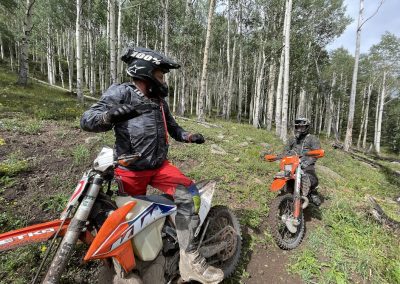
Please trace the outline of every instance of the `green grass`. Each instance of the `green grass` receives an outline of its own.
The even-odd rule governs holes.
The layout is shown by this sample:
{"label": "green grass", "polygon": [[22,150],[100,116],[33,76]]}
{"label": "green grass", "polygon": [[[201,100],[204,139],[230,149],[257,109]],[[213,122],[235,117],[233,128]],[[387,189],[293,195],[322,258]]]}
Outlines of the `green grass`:
{"label": "green grass", "polygon": [[[28,161],[22,158],[20,153],[16,152],[11,154],[4,160],[0,162],[0,177],[3,176],[13,177],[14,176],[20,172],[26,171],[29,167]],[[3,182],[7,184],[7,182],[4,178]]]}
{"label": "green grass", "polygon": [[78,105],[72,96],[68,96],[65,92],[55,89],[46,87],[36,84],[30,84],[27,88],[22,88],[16,85],[16,75],[6,72],[5,66],[0,66],[0,118],[9,116],[13,116],[13,113],[18,112],[40,120],[46,119],[59,120],[74,120],[78,117],[80,117],[84,108]]}

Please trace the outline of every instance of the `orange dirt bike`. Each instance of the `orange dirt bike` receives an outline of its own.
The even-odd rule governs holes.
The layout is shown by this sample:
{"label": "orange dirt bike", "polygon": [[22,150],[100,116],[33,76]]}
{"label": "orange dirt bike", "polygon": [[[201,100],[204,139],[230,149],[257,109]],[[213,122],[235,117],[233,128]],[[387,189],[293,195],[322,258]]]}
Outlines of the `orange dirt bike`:
{"label": "orange dirt bike", "polygon": [[266,160],[271,162],[281,159],[280,166],[281,171],[276,174],[270,188],[271,192],[279,192],[279,195],[272,201],[268,218],[268,223],[273,237],[278,246],[282,249],[289,250],[296,248],[301,242],[305,234],[306,229],[305,224],[303,210],[309,205],[309,201],[307,197],[310,187],[310,180],[304,173],[301,167],[301,156],[308,156],[316,158],[320,158],[324,156],[324,150],[319,149],[309,151],[302,155],[296,153],[281,158],[276,155],[265,155]]}
{"label": "orange dirt bike", "polygon": [[[51,254],[51,263],[42,283],[58,283],[67,264],[76,243],[80,240],[88,245],[84,261],[103,259],[110,280],[99,279],[100,283],[172,283],[179,280],[179,249],[175,225],[176,205],[166,195],[131,196],[120,196],[110,189],[114,169],[118,164],[126,166],[138,159],[140,154],[114,158],[114,151],[110,148],[104,147],[95,160],[91,169],[84,174],[70,198],[60,219],[0,234],[0,252],[31,243],[52,240],[47,252],[35,276],[34,283],[42,276],[41,271]],[[239,261],[241,250],[241,232],[239,222],[231,210],[224,206],[211,206],[216,183],[214,181],[198,183],[201,199],[200,224],[195,233],[199,251],[206,259],[208,263],[222,269],[226,279],[233,273]],[[54,254],[53,248],[57,244],[58,248]]]}

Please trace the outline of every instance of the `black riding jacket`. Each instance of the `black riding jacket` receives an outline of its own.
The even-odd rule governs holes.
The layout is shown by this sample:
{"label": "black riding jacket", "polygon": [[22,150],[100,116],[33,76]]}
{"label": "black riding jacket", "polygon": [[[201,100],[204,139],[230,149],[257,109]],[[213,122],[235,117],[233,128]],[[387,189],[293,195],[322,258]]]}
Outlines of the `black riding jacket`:
{"label": "black riding jacket", "polygon": [[[141,170],[152,169],[160,167],[167,157],[168,149],[168,137],[166,127],[169,134],[177,141],[185,142],[188,132],[184,131],[176,122],[170,113],[168,105],[164,99],[149,99],[132,84],[128,83],[111,85],[98,102],[91,106],[83,115],[80,123],[83,130],[94,132],[104,132],[114,128],[115,140],[115,150],[117,155],[140,153],[141,158],[128,167],[129,169],[136,170]],[[106,124],[103,119],[104,113],[114,106],[122,104],[130,104],[134,106],[142,103],[151,104],[152,110],[127,121],[114,124]]]}
{"label": "black riding jacket", "polygon": [[[294,151],[299,155],[301,155],[308,151],[313,150],[319,149],[321,148],[319,140],[316,136],[309,134],[302,136],[298,139],[296,137],[292,137],[288,142],[284,149],[284,153],[289,153],[290,151]],[[317,159],[313,157],[305,156],[301,158],[303,165],[304,168],[308,166],[314,166]]]}

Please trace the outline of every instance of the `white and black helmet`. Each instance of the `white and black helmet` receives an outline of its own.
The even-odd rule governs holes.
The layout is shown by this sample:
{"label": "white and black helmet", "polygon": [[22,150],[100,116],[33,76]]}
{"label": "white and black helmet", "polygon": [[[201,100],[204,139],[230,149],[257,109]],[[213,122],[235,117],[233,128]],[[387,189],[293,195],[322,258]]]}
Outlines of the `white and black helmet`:
{"label": "white and black helmet", "polygon": [[311,123],[309,119],[301,117],[297,118],[296,118],[294,123],[295,131],[295,135],[298,139],[299,138],[304,135],[307,135],[309,132]]}
{"label": "white and black helmet", "polygon": [[149,92],[152,94],[159,95],[164,97],[168,95],[168,85],[157,80],[154,76],[154,70],[159,69],[164,73],[168,73],[170,69],[177,69],[181,66],[175,62],[167,57],[150,49],[146,48],[138,47],[128,47],[124,52],[121,58],[122,61],[128,64],[126,71],[129,76],[136,79],[143,80],[149,82],[151,86]]}

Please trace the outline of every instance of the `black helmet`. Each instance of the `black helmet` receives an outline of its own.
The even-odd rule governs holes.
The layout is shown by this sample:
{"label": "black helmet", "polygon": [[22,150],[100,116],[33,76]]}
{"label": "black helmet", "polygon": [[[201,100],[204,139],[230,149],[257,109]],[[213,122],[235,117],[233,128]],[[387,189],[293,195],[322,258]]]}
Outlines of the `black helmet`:
{"label": "black helmet", "polygon": [[307,135],[309,132],[311,123],[309,119],[305,118],[296,118],[295,121],[294,125],[295,127],[295,134],[296,138],[300,138],[303,136]]}
{"label": "black helmet", "polygon": [[124,52],[121,58],[122,61],[128,64],[126,71],[129,76],[133,78],[146,81],[150,83],[150,87],[149,91],[150,95],[166,97],[168,94],[168,86],[166,83],[162,83],[154,77],[154,70],[159,69],[164,73],[168,73],[170,69],[175,69],[180,68],[180,65],[163,55],[152,50],[147,48],[137,47],[128,47]]}

